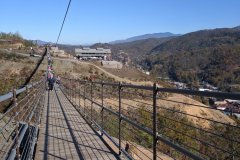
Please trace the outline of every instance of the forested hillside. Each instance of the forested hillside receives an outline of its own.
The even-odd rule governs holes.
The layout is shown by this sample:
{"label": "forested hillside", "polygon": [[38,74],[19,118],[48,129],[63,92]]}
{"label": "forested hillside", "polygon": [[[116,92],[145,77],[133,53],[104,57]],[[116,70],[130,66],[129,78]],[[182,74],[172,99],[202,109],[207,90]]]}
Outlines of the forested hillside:
{"label": "forested hillside", "polygon": [[174,37],[167,37],[165,38],[153,38],[141,40],[139,40],[131,42],[115,44],[102,43],[98,43],[91,46],[91,48],[96,48],[100,47],[105,48],[110,48],[112,52],[113,58],[115,58],[117,57],[119,52],[121,51],[125,52],[133,61],[139,60],[138,61],[143,59],[153,48],[171,39],[176,38]]}
{"label": "forested hillside", "polygon": [[24,39],[20,34],[21,33],[15,32],[17,33],[10,33],[12,32],[8,33],[0,32],[0,47],[10,47],[14,46],[14,44],[20,43],[24,46],[23,47],[35,46],[36,45],[33,41]]}
{"label": "forested hillside", "polygon": [[226,28],[227,29],[204,30],[191,33],[178,37],[161,44],[156,47],[152,49],[148,56],[144,60],[140,62],[144,67],[150,69],[154,73],[160,76],[164,77],[169,77],[177,81],[180,81],[191,84],[193,86],[197,86],[199,81],[206,81],[215,85],[219,87],[223,90],[239,91],[240,77],[240,30],[237,28],[230,29]]}

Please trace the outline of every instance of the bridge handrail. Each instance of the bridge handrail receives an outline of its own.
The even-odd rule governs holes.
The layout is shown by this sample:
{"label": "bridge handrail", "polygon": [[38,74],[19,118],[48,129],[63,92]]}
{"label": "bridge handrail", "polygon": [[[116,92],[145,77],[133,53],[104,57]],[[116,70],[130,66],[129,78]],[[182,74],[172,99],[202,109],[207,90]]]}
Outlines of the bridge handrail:
{"label": "bridge handrail", "polygon": [[[207,91],[202,91],[183,89],[169,88],[161,87],[157,87],[157,91],[159,92],[170,93],[174,93],[183,94],[200,96],[209,97],[222,98],[236,100],[240,100],[240,92],[225,92]],[[153,90],[153,86],[149,86],[137,85],[121,83],[121,87],[123,87],[135,89],[140,89],[152,91]],[[78,82],[85,83],[102,84],[102,85],[111,86],[119,86],[119,84],[115,82],[111,82],[96,81],[78,80]],[[72,80],[73,79],[62,77],[62,79]]]}
{"label": "bridge handrail", "polygon": [[[188,156],[195,159],[196,160],[203,160],[202,158],[194,154],[182,147],[174,143],[167,138],[162,136],[163,135],[157,134],[157,139],[172,147],[173,148],[178,150]],[[152,136],[154,135],[153,131],[143,126],[142,126],[135,122],[131,120],[127,117],[123,115],[121,115],[121,119],[131,124],[137,128]],[[107,107],[96,102],[87,97],[82,94],[79,93],[81,96],[90,101],[94,104],[98,105],[98,106],[116,116],[118,116],[119,113],[111,109],[107,108]],[[93,122],[100,128],[102,132],[103,131],[106,136],[113,142],[115,146],[119,147],[119,145],[113,140],[109,134],[105,131],[94,121]],[[129,157],[128,153],[124,153],[125,155]],[[123,148],[122,151],[124,152]]]}
{"label": "bridge handrail", "polygon": [[[33,83],[20,88],[16,90],[16,95],[18,95],[26,91],[28,87],[28,89],[29,89],[33,87],[42,82],[42,80],[41,80],[37,82],[35,82]],[[10,99],[13,98],[13,91],[12,91],[8,93],[3,95],[0,95],[0,102],[2,102]]]}
{"label": "bridge handrail", "polygon": [[[7,150],[9,151],[4,155],[5,159],[10,159],[13,157],[17,157],[17,151],[19,154],[19,149],[26,133],[27,133],[27,128],[28,130],[30,126],[34,126],[37,131],[38,127],[35,123],[35,126],[34,123],[30,123],[33,117],[33,114],[37,112],[37,106],[39,106],[43,94],[44,88],[42,83],[37,83],[35,84],[39,84],[37,90],[32,90],[36,96],[32,96],[33,98],[29,104],[30,109],[31,108],[30,112],[26,112],[30,110],[26,109],[25,113],[22,113],[25,115],[26,113],[26,117],[21,117],[24,119],[22,120],[17,122],[13,128],[12,132],[13,131],[17,129],[18,129],[18,133],[17,131],[16,134],[12,139],[12,141]],[[30,146],[31,150],[35,146],[33,142],[32,145]],[[29,129],[33,136],[33,132],[31,130],[33,129]],[[25,152],[24,149],[23,152]],[[21,122],[21,126],[20,124]],[[36,132],[35,133],[36,135]]]}
{"label": "bridge handrail", "polygon": [[[180,111],[169,108],[162,107],[157,105],[157,100],[161,99],[165,100],[164,96],[160,93],[171,93],[195,96],[200,97],[207,97],[212,98],[227,99],[240,100],[240,93],[218,92],[199,91],[193,90],[188,90],[169,88],[165,88],[159,87],[155,84],[152,86],[146,86],[127,84],[112,82],[95,81],[91,81],[72,79],[62,77],[63,83],[61,83],[63,87],[62,89],[66,90],[66,95],[70,95],[69,100],[73,102],[76,101],[76,106],[80,105],[80,98],[84,100],[83,104],[83,116],[87,116],[90,122],[94,123],[101,132],[108,137],[111,137],[108,132],[106,132],[102,126],[101,122],[95,122],[92,114],[96,112],[95,109],[98,110],[101,117],[99,119],[103,118],[102,112],[108,111],[107,112],[115,117],[119,124],[124,121],[154,138],[152,143],[153,147],[153,159],[157,158],[156,157],[156,145],[157,141],[162,142],[171,148],[181,153],[186,156],[190,157],[194,159],[205,159],[204,156],[210,156],[185,144],[179,143],[167,136],[160,134],[157,125],[159,123],[157,118],[158,116],[172,122],[174,119],[163,116],[158,113],[158,109],[165,109],[169,112],[177,113],[181,115],[185,115],[200,119],[217,125],[221,125],[235,129],[240,129],[240,127],[234,124],[214,120],[210,118],[194,115]],[[125,103],[121,101],[121,95],[125,93],[125,96],[134,95],[147,98],[152,100],[151,104],[146,104],[150,106],[150,111],[145,111],[150,115],[151,113],[151,121],[152,125],[148,126],[144,123],[138,122],[133,119],[129,118],[127,114],[123,112],[120,105]],[[240,143],[235,137],[228,137],[207,129],[202,128],[198,126],[189,126],[193,124],[189,124],[180,121],[176,123],[193,128],[200,133],[209,134],[218,138],[221,138],[230,143]],[[234,152],[234,148],[230,151],[220,147],[212,145],[212,142],[204,141],[203,140],[184,133],[184,131],[178,131],[178,133],[204,144],[206,146],[212,147],[218,151],[221,151],[229,155],[239,157],[239,154]],[[103,103],[104,95],[109,94],[107,95],[117,96],[118,104],[113,104],[109,103],[109,107]],[[201,107],[207,109],[222,111],[222,110],[204,105],[194,104],[190,104],[194,102],[190,102],[170,101],[177,103],[183,103],[186,105],[191,105],[195,107]],[[109,139],[119,148],[119,152],[124,151],[124,149],[113,140]],[[85,100],[87,100],[90,108],[87,109],[89,113],[86,113],[85,109]],[[231,114],[239,112],[231,110],[231,111],[225,110]],[[161,126],[171,130],[173,127]],[[109,87],[112,87],[112,92],[108,92]],[[99,92],[93,95],[93,91]],[[116,136],[120,136],[124,133],[120,133]],[[116,108],[112,110],[111,105]],[[119,137],[119,144],[121,144],[121,140]],[[119,126],[119,132],[121,132],[120,125]],[[132,89],[132,92],[128,90],[129,88]],[[97,105],[99,108],[92,107]],[[104,91],[103,89],[104,85],[106,87]],[[94,89],[92,86],[98,87]],[[177,131],[173,129],[173,133]],[[74,100],[74,97],[79,100]],[[74,96],[78,95],[78,98]],[[93,100],[92,97],[96,97]],[[133,98],[132,101],[136,101]],[[125,104],[128,106],[131,104]],[[147,95],[142,95],[145,93]],[[98,101],[94,100],[98,99]],[[141,92],[146,91],[148,92]]]}

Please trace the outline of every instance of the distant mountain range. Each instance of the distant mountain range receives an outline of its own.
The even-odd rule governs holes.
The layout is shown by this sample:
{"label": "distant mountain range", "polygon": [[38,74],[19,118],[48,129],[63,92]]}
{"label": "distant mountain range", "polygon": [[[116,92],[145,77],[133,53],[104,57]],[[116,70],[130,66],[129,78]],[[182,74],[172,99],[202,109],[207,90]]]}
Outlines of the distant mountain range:
{"label": "distant mountain range", "polygon": [[36,45],[42,46],[48,44],[55,44],[51,42],[48,42],[40,40],[32,40],[38,44]]}
{"label": "distant mountain range", "polygon": [[234,29],[240,29],[240,26],[236,26],[238,27],[234,27]]}
{"label": "distant mountain range", "polygon": [[[141,40],[152,39],[166,38],[170,37],[174,37],[181,36],[181,34],[176,34],[168,32],[164,32],[162,33],[157,33],[147,34],[131,37],[124,40],[118,40],[110,42],[108,43],[111,44],[116,44],[125,43],[137,41]],[[38,43],[37,44],[41,46],[47,44],[55,44],[51,42],[48,42],[40,40],[32,40]]]}
{"label": "distant mountain range", "polygon": [[124,40],[118,40],[110,42],[108,43],[113,44],[115,44],[124,43],[136,41],[141,40],[153,38],[159,38],[174,37],[182,35],[180,34],[174,34],[169,32],[165,32],[163,33],[159,33],[147,34],[131,37]]}

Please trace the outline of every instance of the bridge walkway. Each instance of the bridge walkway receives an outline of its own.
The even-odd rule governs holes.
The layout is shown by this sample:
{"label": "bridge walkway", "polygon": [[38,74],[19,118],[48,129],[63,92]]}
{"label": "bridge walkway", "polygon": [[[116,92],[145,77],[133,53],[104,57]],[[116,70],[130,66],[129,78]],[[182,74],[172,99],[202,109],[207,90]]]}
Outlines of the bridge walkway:
{"label": "bridge walkway", "polygon": [[71,104],[62,92],[61,90],[56,90],[54,91],[46,91],[46,100],[43,113],[41,122],[40,127],[39,137],[36,150],[35,158],[36,160],[57,159],[107,159],[111,160],[118,159],[118,157],[101,138],[86,122],[77,111]]}

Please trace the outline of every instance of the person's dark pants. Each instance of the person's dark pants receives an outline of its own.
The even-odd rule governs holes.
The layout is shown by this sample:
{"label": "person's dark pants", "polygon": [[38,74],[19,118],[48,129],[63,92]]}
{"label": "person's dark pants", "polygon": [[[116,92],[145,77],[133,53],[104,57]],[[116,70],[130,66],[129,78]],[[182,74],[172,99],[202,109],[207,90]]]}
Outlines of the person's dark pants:
{"label": "person's dark pants", "polygon": [[49,82],[49,90],[53,90],[53,83]]}

